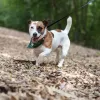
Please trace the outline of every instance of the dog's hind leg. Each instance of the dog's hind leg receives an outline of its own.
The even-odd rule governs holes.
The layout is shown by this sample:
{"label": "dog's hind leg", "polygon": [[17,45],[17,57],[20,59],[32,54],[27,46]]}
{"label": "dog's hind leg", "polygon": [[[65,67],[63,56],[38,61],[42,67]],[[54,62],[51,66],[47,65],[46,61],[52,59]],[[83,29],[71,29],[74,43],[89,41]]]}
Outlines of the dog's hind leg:
{"label": "dog's hind leg", "polygon": [[61,48],[58,48],[56,51],[56,66],[58,64],[60,59],[61,59]]}
{"label": "dog's hind leg", "polygon": [[61,54],[61,59],[60,57],[59,62],[57,66],[60,67],[62,67],[64,62],[64,60],[67,54],[67,50],[65,49],[66,50],[62,49]]}
{"label": "dog's hind leg", "polygon": [[62,67],[64,62],[64,60],[66,56],[68,53],[69,48],[70,44],[70,41],[62,45],[61,53],[61,57],[58,64],[58,67]]}

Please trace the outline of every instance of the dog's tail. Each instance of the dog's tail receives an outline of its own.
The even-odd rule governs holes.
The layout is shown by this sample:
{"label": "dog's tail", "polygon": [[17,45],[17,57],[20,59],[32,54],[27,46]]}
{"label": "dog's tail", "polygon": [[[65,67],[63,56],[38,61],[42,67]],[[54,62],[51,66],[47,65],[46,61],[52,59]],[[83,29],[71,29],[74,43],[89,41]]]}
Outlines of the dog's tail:
{"label": "dog's tail", "polygon": [[67,20],[67,26],[66,26],[64,31],[68,34],[70,30],[72,23],[72,19],[69,15],[69,18]]}

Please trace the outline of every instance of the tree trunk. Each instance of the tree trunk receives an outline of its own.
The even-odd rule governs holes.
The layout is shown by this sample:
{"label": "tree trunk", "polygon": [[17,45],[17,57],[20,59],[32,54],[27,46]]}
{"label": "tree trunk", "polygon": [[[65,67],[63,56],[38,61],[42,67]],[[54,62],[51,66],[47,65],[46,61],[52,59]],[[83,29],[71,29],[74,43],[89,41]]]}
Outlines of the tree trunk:
{"label": "tree trunk", "polygon": [[75,25],[76,31],[74,37],[75,35],[75,41],[78,42],[80,38],[80,20],[78,12],[78,9],[77,11],[79,2],[80,1],[76,0],[78,1],[74,0],[73,1],[74,8],[76,12],[75,13],[76,24]]}

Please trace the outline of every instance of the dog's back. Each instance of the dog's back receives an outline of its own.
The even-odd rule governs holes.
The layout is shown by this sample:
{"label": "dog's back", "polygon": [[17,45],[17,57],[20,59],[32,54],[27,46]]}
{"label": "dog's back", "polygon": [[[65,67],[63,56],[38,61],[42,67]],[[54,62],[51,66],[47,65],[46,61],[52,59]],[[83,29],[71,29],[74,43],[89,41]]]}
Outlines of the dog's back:
{"label": "dog's back", "polygon": [[54,35],[52,45],[52,49],[54,50],[58,47],[63,45],[63,44],[66,39],[66,43],[68,41],[69,42],[68,34],[70,30],[72,23],[72,18],[70,16],[67,20],[67,24],[64,30],[51,30],[51,31]]}

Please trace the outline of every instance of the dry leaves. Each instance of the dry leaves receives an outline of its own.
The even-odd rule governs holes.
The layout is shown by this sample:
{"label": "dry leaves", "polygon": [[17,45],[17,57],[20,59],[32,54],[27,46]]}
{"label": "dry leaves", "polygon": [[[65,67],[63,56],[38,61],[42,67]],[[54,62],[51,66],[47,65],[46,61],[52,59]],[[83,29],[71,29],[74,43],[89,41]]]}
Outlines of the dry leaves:
{"label": "dry leaves", "polygon": [[100,51],[95,50],[86,48],[72,44],[68,55],[65,60],[64,67],[60,69],[56,67],[55,60],[55,53],[54,53],[47,58],[44,59],[44,62],[41,67],[37,67],[35,66],[33,61],[34,55],[32,54],[32,50],[26,48],[28,43],[27,41],[29,40],[28,35],[16,31],[4,29],[5,28],[0,28],[0,100],[99,100],[100,98]]}

